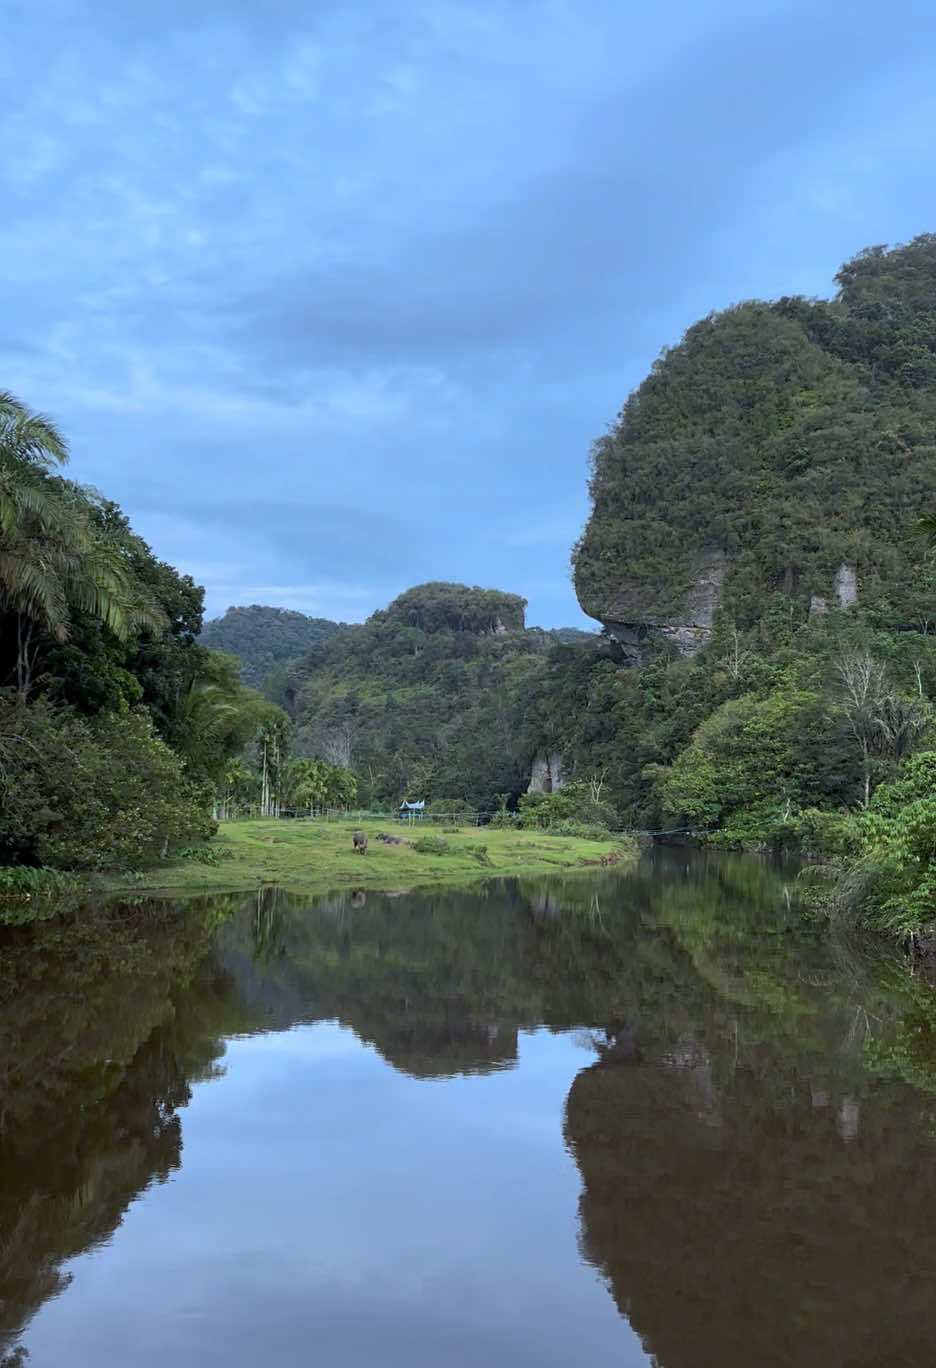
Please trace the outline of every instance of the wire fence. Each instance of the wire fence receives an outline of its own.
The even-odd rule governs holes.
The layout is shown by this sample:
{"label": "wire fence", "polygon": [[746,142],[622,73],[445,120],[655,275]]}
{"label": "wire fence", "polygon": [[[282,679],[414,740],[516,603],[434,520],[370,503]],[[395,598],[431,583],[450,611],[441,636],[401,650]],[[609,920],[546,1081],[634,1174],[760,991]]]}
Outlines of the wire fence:
{"label": "wire fence", "polygon": [[[272,812],[262,812],[259,804],[241,805],[219,803],[215,806],[214,817],[220,821],[245,821],[266,818],[299,821],[347,822],[352,821],[360,825],[371,823],[385,824],[395,822],[408,826],[485,826],[496,818],[515,818],[515,814],[500,811],[465,810],[458,812],[439,813],[426,811],[420,813],[330,808],[326,807],[294,808],[281,807]],[[612,831],[611,835],[640,837],[661,840],[670,837],[684,836],[693,837],[713,834],[718,829],[683,826],[659,830],[624,828]]]}
{"label": "wire fence", "polygon": [[215,819],[221,821],[244,821],[264,818],[296,820],[375,822],[385,823],[396,822],[406,825],[482,826],[501,814],[496,812],[469,810],[448,813],[379,811],[317,807],[297,808],[279,807],[274,811],[262,811],[260,805],[217,803],[214,810]]}

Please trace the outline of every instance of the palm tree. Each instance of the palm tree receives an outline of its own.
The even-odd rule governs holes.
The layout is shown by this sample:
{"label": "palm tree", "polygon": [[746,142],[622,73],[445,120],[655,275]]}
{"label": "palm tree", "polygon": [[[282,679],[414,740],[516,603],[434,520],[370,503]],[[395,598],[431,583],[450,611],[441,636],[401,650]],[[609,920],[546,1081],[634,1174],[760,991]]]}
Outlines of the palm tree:
{"label": "palm tree", "polygon": [[88,496],[74,484],[52,474],[53,467],[67,462],[67,443],[49,419],[26,408],[8,392],[0,392],[0,606],[15,616],[17,636],[17,685],[22,694],[29,689],[40,629],[59,642],[67,638],[71,612],[81,610],[96,618],[121,640],[141,630],[161,631],[166,617],[153,598],[135,578],[116,539],[95,525]]}
{"label": "palm tree", "polygon": [[919,518],[911,530],[911,535],[916,539],[922,540],[936,538],[936,512],[931,511]]}

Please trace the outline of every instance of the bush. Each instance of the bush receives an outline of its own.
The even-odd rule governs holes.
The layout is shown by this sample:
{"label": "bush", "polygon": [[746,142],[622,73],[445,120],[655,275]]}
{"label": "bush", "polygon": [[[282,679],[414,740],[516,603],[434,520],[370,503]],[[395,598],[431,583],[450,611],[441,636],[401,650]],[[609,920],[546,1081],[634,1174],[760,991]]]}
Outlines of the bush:
{"label": "bush", "polygon": [[189,860],[207,865],[216,866],[224,860],[233,860],[235,856],[233,851],[224,847],[215,847],[203,845],[185,847],[178,852],[178,859]]}
{"label": "bush", "polygon": [[0,895],[35,894],[56,894],[62,892],[73,891],[81,886],[79,879],[72,873],[44,867],[20,866],[0,866]]}
{"label": "bush", "polygon": [[428,835],[412,841],[412,848],[419,853],[438,855],[444,855],[450,853],[450,844],[443,836]]}
{"label": "bush", "polygon": [[135,868],[154,859],[179,840],[196,837],[203,841],[215,833],[206,796],[187,779],[180,758],[155,735],[149,717],[142,709],[87,718],[41,699],[27,705],[9,695],[0,698],[0,858],[11,864],[52,866],[61,869]]}
{"label": "bush", "polygon": [[481,865],[488,866],[492,863],[488,855],[487,844],[478,843],[476,844],[467,844],[462,847],[463,852],[470,855]]}
{"label": "bush", "polygon": [[551,834],[587,840],[606,842],[614,839],[614,835],[608,827],[598,824],[567,819],[551,825],[548,829]]}
{"label": "bush", "polygon": [[554,828],[556,824],[567,820],[610,828],[617,825],[617,813],[611,804],[595,799],[589,785],[582,782],[573,782],[550,794],[538,793],[526,793],[519,798],[519,825],[524,828]]}

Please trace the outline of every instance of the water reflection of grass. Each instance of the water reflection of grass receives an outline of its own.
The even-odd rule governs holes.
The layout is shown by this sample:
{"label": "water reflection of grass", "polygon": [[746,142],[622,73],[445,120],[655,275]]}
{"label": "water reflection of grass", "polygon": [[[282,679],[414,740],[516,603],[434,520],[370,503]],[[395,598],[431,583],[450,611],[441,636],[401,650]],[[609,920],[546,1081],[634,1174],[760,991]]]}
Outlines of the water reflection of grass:
{"label": "water reflection of grass", "polygon": [[[133,885],[139,890],[190,891],[247,889],[268,882],[311,892],[346,887],[397,889],[416,886],[459,884],[499,875],[518,875],[572,870],[599,863],[601,856],[612,853],[626,863],[636,855],[636,845],[627,838],[599,842],[530,831],[466,828],[445,835],[448,848],[444,853],[419,852],[410,845],[388,845],[375,839],[380,830],[411,839],[420,832],[389,820],[364,824],[369,846],[364,856],[353,851],[352,834],[360,824],[349,821],[286,821],[269,819],[222,824],[212,846],[225,854],[216,866],[188,860],[164,864],[145,872]],[[123,881],[103,879],[102,884],[116,889]]]}

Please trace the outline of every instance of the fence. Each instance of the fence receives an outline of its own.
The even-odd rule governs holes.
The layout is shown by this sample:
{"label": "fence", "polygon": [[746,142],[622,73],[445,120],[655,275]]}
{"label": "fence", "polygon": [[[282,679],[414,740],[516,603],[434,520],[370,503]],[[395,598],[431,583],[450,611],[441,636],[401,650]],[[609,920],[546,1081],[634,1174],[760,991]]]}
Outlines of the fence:
{"label": "fence", "polygon": [[291,808],[281,807],[273,814],[262,814],[259,804],[246,805],[218,803],[214,806],[213,817],[219,821],[256,820],[265,816],[271,819],[372,822],[387,823],[397,821],[410,825],[483,826],[499,813],[470,810],[448,813],[423,812],[418,814],[394,811],[349,810],[332,808]]}
{"label": "fence", "polygon": [[[259,805],[235,805],[215,804],[214,819],[220,821],[256,820],[264,816],[271,820],[353,821],[357,824],[401,822],[407,825],[486,826],[493,818],[505,815],[501,812],[481,811],[466,811],[451,813],[437,813],[425,811],[421,814],[390,811],[349,810],[330,808],[279,808],[275,814],[262,814]],[[712,834],[718,829],[685,826],[663,830],[623,829],[612,834],[643,837],[657,840],[678,836],[700,836]]]}

